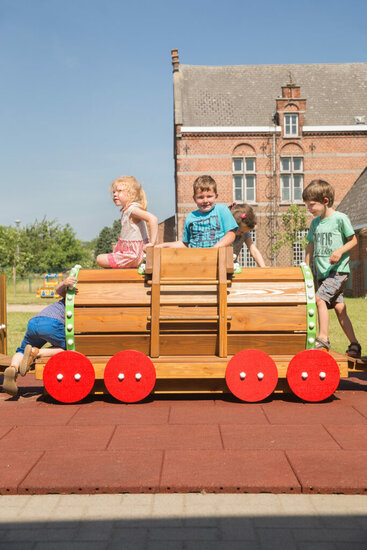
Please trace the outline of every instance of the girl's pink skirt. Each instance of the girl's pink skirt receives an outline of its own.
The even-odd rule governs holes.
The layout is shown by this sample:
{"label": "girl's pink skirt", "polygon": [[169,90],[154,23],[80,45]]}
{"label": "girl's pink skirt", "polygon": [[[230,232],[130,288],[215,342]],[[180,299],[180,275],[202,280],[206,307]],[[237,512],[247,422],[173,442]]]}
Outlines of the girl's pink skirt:
{"label": "girl's pink skirt", "polygon": [[143,251],[144,241],[132,241],[122,240],[119,238],[117,243],[112,253],[107,254],[108,260],[111,268],[129,268],[138,267],[142,261],[143,257]]}

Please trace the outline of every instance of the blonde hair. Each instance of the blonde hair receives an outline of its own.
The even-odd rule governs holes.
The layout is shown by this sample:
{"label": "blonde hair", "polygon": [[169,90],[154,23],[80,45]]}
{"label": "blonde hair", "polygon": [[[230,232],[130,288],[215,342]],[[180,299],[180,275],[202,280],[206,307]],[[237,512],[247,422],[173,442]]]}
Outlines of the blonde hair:
{"label": "blonde hair", "polygon": [[126,191],[128,195],[129,199],[128,205],[134,202],[138,202],[141,209],[146,210],[147,208],[147,202],[146,195],[140,183],[132,176],[121,176],[112,182],[109,186],[109,190],[112,196],[113,196],[114,189],[115,185],[118,185]]}
{"label": "blonde hair", "polygon": [[246,225],[250,230],[254,229],[256,225],[256,216],[254,211],[252,207],[245,203],[230,203],[229,208],[240,229],[242,224]]}

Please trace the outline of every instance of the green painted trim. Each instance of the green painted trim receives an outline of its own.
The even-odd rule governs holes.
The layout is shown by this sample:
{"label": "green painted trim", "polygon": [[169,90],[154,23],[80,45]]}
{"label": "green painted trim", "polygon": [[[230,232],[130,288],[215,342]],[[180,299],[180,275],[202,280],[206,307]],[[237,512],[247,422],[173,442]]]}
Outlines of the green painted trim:
{"label": "green painted trim", "polygon": [[[72,289],[68,288],[66,293],[65,302],[65,329],[66,349],[69,351],[75,351],[74,323],[74,303],[76,288],[75,284]],[[70,276],[78,277],[79,270],[81,266],[77,264],[70,271]]]}
{"label": "green painted trim", "polygon": [[315,291],[314,282],[312,272],[309,266],[305,265],[301,265],[302,272],[304,277],[305,286],[305,290],[307,309],[307,326],[306,345],[306,349],[314,349],[315,345],[316,333],[316,317],[317,309],[316,311]]}

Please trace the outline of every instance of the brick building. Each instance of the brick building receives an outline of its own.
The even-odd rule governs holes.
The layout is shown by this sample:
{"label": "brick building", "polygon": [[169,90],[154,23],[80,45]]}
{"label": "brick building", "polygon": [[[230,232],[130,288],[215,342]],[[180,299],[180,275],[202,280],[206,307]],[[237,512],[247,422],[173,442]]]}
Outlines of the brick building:
{"label": "brick building", "polygon": [[[193,66],[180,64],[177,50],[172,50],[174,90],[174,142],[177,237],[181,239],[185,215],[196,207],[192,198],[192,183],[198,175],[211,174],[218,183],[219,203],[247,202],[254,206],[258,220],[256,242],[268,265],[289,265],[293,260],[296,264],[303,259],[303,250],[300,245],[289,251],[282,249],[275,259],[269,250],[274,241],[274,233],[279,227],[279,217],[293,202],[302,205],[302,189],[313,179],[320,177],[332,183],[336,189],[337,206],[367,163],[367,63],[248,66]],[[252,265],[251,258],[245,253],[242,259],[244,265]]]}
{"label": "brick building", "polygon": [[348,287],[349,293],[356,297],[367,295],[367,202],[367,166],[339,204],[338,209],[348,215],[358,239],[358,246],[352,249],[350,258],[351,276],[348,281]]}

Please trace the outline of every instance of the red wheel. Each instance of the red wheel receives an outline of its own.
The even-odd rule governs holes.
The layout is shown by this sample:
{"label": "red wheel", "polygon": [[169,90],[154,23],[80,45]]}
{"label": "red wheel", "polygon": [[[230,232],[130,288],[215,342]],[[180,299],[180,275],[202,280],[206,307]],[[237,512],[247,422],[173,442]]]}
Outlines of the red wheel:
{"label": "red wheel", "polygon": [[333,394],[337,388],[340,380],[340,373],[338,365],[331,355],[320,350],[304,350],[295,355],[289,364],[287,371],[287,381],[293,393],[303,400],[313,402],[325,400]]}
{"label": "red wheel", "polygon": [[124,350],[113,356],[108,362],[105,368],[104,379],[107,390],[118,400],[128,403],[132,403],[140,401],[149,395],[152,391],[154,387],[156,379],[156,372],[153,364],[149,357],[142,353],[134,350]]}
{"label": "red wheel", "polygon": [[259,350],[248,349],[235,354],[230,360],[227,366],[225,375],[228,388],[236,397],[244,401],[252,402],[261,401],[270,395],[275,389],[278,379],[278,372],[275,362],[265,353]]}
{"label": "red wheel", "polygon": [[63,351],[51,357],[45,366],[43,376],[44,385],[46,390],[54,399],[64,403],[73,403],[81,400],[87,396],[92,390],[95,380],[95,374],[93,366],[89,359],[79,352],[71,351]]}

